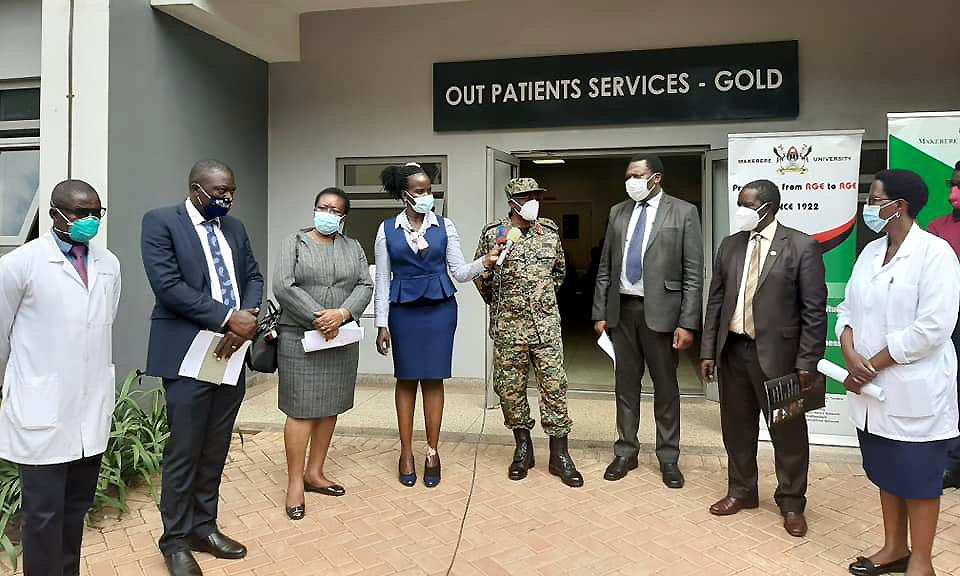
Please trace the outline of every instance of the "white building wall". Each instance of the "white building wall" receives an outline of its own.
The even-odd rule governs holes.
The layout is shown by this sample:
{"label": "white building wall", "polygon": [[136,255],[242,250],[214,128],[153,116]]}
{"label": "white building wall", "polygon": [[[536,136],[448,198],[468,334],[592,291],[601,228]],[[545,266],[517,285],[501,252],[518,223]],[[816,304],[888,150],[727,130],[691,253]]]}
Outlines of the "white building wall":
{"label": "white building wall", "polygon": [[[735,2],[607,0],[589,3],[578,0],[479,0],[465,3],[308,14],[301,18],[302,62],[270,65],[269,250],[274,255],[282,238],[310,222],[309,204],[317,190],[335,183],[336,157],[444,154],[448,156],[449,215],[456,222],[470,256],[485,222],[491,216],[484,213],[485,146],[505,151],[691,145],[725,147],[727,133],[810,129],[865,128],[867,139],[885,139],[885,113],[895,111],[955,109],[960,95],[960,51],[956,47],[952,29],[960,18],[960,4],[954,0],[916,0],[907,6],[900,0],[853,0],[798,3],[792,0],[739,0]],[[432,131],[432,66],[434,62],[752,42],[799,39],[801,97],[799,118],[792,120],[733,123],[633,126],[441,134]],[[454,362],[454,376],[481,377],[484,371],[482,344],[484,307],[469,284],[459,292],[460,317]]]}

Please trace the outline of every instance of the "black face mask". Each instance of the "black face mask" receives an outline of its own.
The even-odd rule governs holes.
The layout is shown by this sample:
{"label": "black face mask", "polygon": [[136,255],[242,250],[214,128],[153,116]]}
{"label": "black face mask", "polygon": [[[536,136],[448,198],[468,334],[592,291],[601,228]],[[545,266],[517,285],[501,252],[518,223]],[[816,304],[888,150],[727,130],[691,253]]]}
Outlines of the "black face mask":
{"label": "black face mask", "polygon": [[213,197],[208,193],[198,184],[197,186],[201,193],[209,199],[208,203],[202,207],[201,212],[204,218],[208,220],[219,218],[226,215],[232,207],[232,201],[222,198]]}

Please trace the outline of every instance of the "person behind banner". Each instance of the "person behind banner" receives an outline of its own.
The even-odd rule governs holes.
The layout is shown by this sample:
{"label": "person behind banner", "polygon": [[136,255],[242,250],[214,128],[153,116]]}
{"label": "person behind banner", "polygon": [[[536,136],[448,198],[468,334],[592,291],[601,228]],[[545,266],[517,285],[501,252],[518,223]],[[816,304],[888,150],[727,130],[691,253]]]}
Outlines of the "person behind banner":
{"label": "person behind banner", "polygon": [[[957,356],[950,339],[957,322],[960,301],[960,262],[947,242],[917,227],[915,219],[927,202],[929,190],[919,175],[905,170],[885,170],[876,175],[863,211],[864,224],[882,237],[867,245],[856,260],[835,325],[849,373],[846,381],[848,412],[857,429],[865,474],[879,488],[884,528],[884,546],[870,557],[860,557],[848,567],[852,574],[867,575],[904,571],[908,574],[933,574],[932,549],[937,526],[949,440],[958,437]],[[884,401],[861,393],[862,387],[872,382],[884,390]]]}
{"label": "person behind banner", "polygon": [[[956,255],[960,258],[960,160],[955,164],[952,178],[945,183],[949,193],[948,199],[952,209],[952,213],[930,223],[928,230],[932,234],[947,241]],[[960,438],[952,440],[948,448],[947,465],[944,473],[943,488],[960,488]],[[960,355],[960,319],[952,332],[952,341],[955,349]],[[958,387],[958,396],[960,396],[960,371],[958,371],[957,383]]]}
{"label": "person behind banner", "polygon": [[0,459],[19,464],[23,522],[22,531],[23,567],[24,576],[79,575],[84,518],[94,501],[102,459],[110,436],[116,385],[111,346],[113,325],[121,292],[119,260],[107,249],[91,244],[106,211],[95,189],[81,180],[66,180],[53,187],[49,212],[53,225],[52,230],[0,258],[0,381],[3,401],[0,405]]}
{"label": "person behind banner", "polygon": [[160,509],[164,530],[158,545],[171,576],[197,576],[202,573],[192,551],[205,552],[222,559],[240,559],[246,555],[247,547],[221,533],[217,525],[220,483],[236,419],[246,388],[243,374],[236,385],[222,385],[180,376],[180,365],[200,329],[224,334],[214,354],[226,360],[255,335],[264,282],[242,221],[228,215],[235,201],[237,188],[233,169],[215,159],[197,162],[190,171],[186,200],[176,205],[149,211],[143,218],[141,229],[141,250],[145,273],[157,301],[152,313],[146,373],[163,379],[170,435],[164,450]]}
{"label": "person behind banner", "polygon": [[[724,239],[717,252],[706,309],[701,351],[701,378],[711,380],[719,373],[719,385],[722,434],[728,458],[728,494],[709,508],[710,513],[719,516],[733,515],[743,509],[758,507],[757,445],[760,413],[768,410],[764,383],[796,372],[803,386],[816,377],[817,363],[824,355],[827,330],[825,269],[819,243],[808,235],[777,222],[781,198],[779,188],[770,180],[756,180],[745,185],[739,195],[735,219],[738,232]],[[809,453],[807,421],[801,416],[770,427],[778,485],[774,497],[783,517],[786,533],[800,538],[808,532],[805,514]]]}

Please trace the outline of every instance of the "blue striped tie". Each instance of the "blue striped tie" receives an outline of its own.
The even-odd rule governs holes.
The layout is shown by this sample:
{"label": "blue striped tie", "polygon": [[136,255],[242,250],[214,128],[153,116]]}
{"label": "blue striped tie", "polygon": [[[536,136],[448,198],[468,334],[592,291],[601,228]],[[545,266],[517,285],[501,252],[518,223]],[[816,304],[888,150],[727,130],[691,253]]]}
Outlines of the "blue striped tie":
{"label": "blue striped tie", "polygon": [[207,221],[202,224],[207,231],[207,237],[210,251],[221,289],[222,297],[222,303],[230,308],[234,308],[236,304],[235,300],[233,287],[226,264],[219,243],[218,239],[214,231],[214,225],[211,221]]}
{"label": "blue striped tie", "polygon": [[626,263],[626,275],[631,284],[635,284],[642,279],[643,267],[643,241],[645,233],[646,223],[646,216],[648,204],[644,202],[640,204],[641,210],[632,235],[629,246]]}

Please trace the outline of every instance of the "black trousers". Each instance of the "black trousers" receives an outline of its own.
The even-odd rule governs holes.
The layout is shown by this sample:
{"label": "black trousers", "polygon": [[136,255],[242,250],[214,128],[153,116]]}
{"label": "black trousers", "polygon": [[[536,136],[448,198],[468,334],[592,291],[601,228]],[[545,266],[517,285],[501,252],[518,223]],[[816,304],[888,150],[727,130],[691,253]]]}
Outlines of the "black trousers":
{"label": "black trousers", "polygon": [[[956,474],[960,474],[960,436],[950,441],[948,445],[948,457],[946,469]],[[960,322],[959,320],[952,336],[953,343],[959,358],[960,356]],[[958,369],[957,381],[958,389],[958,402],[960,402],[960,369]]]}
{"label": "black trousers", "polygon": [[[761,368],[755,343],[750,339],[730,333],[719,364],[722,437],[728,457],[728,496],[754,501],[758,501],[758,476],[757,457],[760,413],[766,413],[766,396],[763,384],[767,379]],[[809,461],[809,444],[806,418],[797,418],[771,427],[770,432],[775,454],[775,467],[778,483],[774,498],[782,513],[805,511]]]}
{"label": "black trousers", "polygon": [[614,446],[615,455],[626,458],[635,457],[639,451],[638,431],[640,420],[640,414],[642,383],[645,367],[649,367],[654,386],[654,412],[656,424],[656,454],[660,463],[677,463],[679,458],[680,424],[680,395],[677,377],[678,353],[673,347],[673,333],[655,332],[646,325],[643,298],[621,297],[620,321],[610,331],[616,358],[615,380],[618,438]]}
{"label": "black trousers", "polygon": [[160,508],[164,531],[158,543],[163,555],[189,550],[188,537],[205,538],[215,531],[218,512],[219,488],[237,414],[245,392],[244,378],[242,374],[237,386],[215,385],[188,378],[164,379],[170,436],[166,444],[162,469],[162,490]]}
{"label": "black trousers", "polygon": [[20,465],[23,522],[22,539],[24,576],[76,576],[80,573],[81,545],[85,517],[94,500],[102,455],[98,455],[66,463],[49,465]]}

